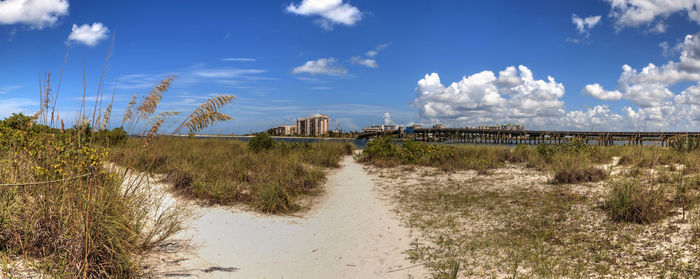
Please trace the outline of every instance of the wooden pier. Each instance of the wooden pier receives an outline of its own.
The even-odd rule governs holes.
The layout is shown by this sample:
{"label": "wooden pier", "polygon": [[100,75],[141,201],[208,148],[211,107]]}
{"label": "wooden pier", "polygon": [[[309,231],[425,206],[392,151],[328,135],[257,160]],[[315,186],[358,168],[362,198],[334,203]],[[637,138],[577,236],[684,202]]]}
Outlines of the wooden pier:
{"label": "wooden pier", "polygon": [[675,140],[686,137],[700,138],[700,132],[607,132],[563,131],[507,130],[463,128],[419,128],[410,133],[402,131],[372,132],[361,133],[357,139],[370,139],[389,135],[401,139],[414,139],[419,141],[449,143],[529,144],[558,144],[578,140],[588,143],[606,146],[615,145],[633,145],[654,144],[664,146]]}

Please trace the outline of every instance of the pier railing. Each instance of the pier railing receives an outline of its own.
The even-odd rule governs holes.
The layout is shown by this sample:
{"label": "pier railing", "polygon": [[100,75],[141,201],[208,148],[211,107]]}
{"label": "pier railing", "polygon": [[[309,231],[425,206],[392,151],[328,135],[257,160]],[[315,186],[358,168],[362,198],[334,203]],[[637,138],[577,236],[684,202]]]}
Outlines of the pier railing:
{"label": "pier railing", "polygon": [[527,130],[507,130],[460,128],[422,128],[413,130],[411,134],[403,131],[366,132],[359,135],[357,139],[369,139],[389,135],[402,139],[411,138],[420,141],[454,143],[483,143],[506,144],[538,144],[543,143],[556,144],[574,140],[579,140],[590,144],[607,145],[618,145],[623,144],[632,145],[655,144],[666,146],[672,141],[687,137],[700,138],[700,132],[611,132],[589,131],[549,131]]}

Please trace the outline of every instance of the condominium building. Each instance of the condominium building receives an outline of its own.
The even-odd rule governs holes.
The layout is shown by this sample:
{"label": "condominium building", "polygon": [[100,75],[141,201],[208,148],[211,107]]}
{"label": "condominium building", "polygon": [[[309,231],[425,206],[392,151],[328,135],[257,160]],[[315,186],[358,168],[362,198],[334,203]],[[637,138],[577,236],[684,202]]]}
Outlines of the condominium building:
{"label": "condominium building", "polygon": [[283,123],[283,125],[270,129],[269,132],[271,135],[278,136],[285,136],[297,134],[297,126],[295,125],[284,125]]}
{"label": "condominium building", "polygon": [[306,118],[302,118],[297,120],[297,134],[307,136],[321,136],[328,133],[329,127],[329,117],[325,115],[320,114],[316,114]]}

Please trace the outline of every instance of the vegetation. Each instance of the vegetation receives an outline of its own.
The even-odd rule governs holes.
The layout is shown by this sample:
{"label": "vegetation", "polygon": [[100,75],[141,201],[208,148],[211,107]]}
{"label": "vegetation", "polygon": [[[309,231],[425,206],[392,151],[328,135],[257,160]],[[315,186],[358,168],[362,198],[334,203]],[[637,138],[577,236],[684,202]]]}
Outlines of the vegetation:
{"label": "vegetation", "polygon": [[[122,140],[123,130],[118,129],[93,134],[74,129],[60,130],[35,123],[32,117],[16,114],[0,122],[0,159],[0,198],[0,237],[1,241],[0,252],[7,255],[20,255],[40,260],[35,266],[56,277],[106,277],[115,278],[134,277],[140,270],[134,257],[145,253],[179,230],[183,215],[173,209],[164,210],[156,217],[150,212],[153,201],[149,199],[147,191],[139,185],[124,184],[121,176],[102,167],[109,154],[109,149],[90,144],[91,141],[104,140],[113,142]],[[152,222],[153,218],[161,218],[159,225]]]}
{"label": "vegetation", "polygon": [[644,224],[653,222],[667,216],[669,209],[669,205],[665,196],[666,190],[663,185],[650,185],[638,180],[628,179],[622,179],[624,180],[611,182],[611,188],[604,205],[610,218],[615,221],[634,222]]}
{"label": "vegetation", "polygon": [[507,163],[524,163],[529,167],[544,170],[551,170],[555,173],[553,182],[560,183],[594,182],[604,179],[607,175],[605,171],[595,166],[610,160],[612,155],[603,151],[600,147],[593,146],[577,141],[556,145],[540,145],[535,148],[528,146],[520,145],[513,149],[501,146],[488,146],[466,145],[449,146],[445,145],[433,145],[408,139],[397,145],[390,137],[371,140],[358,158],[359,161],[383,167],[391,167],[401,164],[437,167],[445,171],[464,170],[476,170],[480,173],[484,174],[495,168],[502,167]]}
{"label": "vegetation", "polygon": [[263,212],[276,213],[288,213],[304,208],[299,201],[300,196],[316,193],[325,178],[324,168],[337,167],[342,156],[351,154],[352,149],[347,144],[335,143],[292,144],[274,141],[265,134],[259,134],[247,144],[237,141],[228,140],[163,137],[156,138],[150,146],[148,152],[144,152],[136,139],[130,140],[124,145],[115,147],[112,159],[119,165],[132,167],[144,171],[166,174],[165,180],[174,184],[175,189],[186,195],[218,204],[226,204],[243,203]]}
{"label": "vegetation", "polygon": [[459,146],[431,145],[424,142],[420,142],[412,140],[407,140],[400,144],[395,143],[390,137],[384,137],[370,141],[367,146],[358,157],[358,161],[369,163],[382,167],[393,167],[401,164],[437,167],[446,170],[468,169],[486,172],[491,169],[501,166],[510,158],[511,154],[510,150],[505,147],[489,146]]}
{"label": "vegetation", "polygon": [[[428,267],[436,278],[489,277],[561,278],[624,277],[695,278],[700,276],[700,258],[695,249],[700,243],[700,212],[697,206],[700,194],[699,177],[692,163],[700,154],[692,151],[680,153],[669,148],[640,147],[606,147],[599,150],[599,155],[587,155],[591,164],[596,156],[628,156],[628,162],[604,168],[611,180],[598,183],[552,184],[549,177],[536,168],[520,164],[509,165],[487,176],[462,171],[444,172],[437,177],[433,168],[404,167],[375,169],[384,180],[384,187],[391,190],[403,221],[419,233],[408,252],[410,258]],[[516,147],[509,162],[525,162],[546,161],[536,148]],[[584,155],[570,151],[556,151],[550,159],[557,165],[568,152],[573,159]],[[687,162],[677,166],[671,162]]]}

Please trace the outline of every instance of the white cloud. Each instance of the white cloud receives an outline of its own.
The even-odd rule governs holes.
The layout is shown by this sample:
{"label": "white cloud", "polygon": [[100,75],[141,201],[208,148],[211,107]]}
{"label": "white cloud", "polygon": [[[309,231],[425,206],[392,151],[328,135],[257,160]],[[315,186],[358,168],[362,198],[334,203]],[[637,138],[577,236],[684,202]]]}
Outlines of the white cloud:
{"label": "white cloud", "polygon": [[[687,35],[684,40],[673,48],[673,52],[680,52],[679,61],[670,61],[660,66],[650,63],[639,71],[628,65],[623,65],[621,74],[618,80],[618,91],[605,91],[599,84],[588,84],[582,92],[603,100],[616,100],[622,97],[643,108],[658,107],[670,100],[675,95],[667,88],[682,82],[700,82],[700,35]],[[675,99],[680,103],[693,99],[694,89],[689,87],[685,93]],[[671,54],[669,44],[661,44],[663,51]]]}
{"label": "white cloud", "polygon": [[620,100],[623,94],[616,90],[614,91],[610,91],[604,90],[600,84],[596,83],[592,84],[586,85],[582,91],[583,94],[589,95],[601,100]]}
{"label": "white cloud", "polygon": [[0,95],[6,94],[17,89],[21,88],[23,86],[19,85],[13,85],[9,86],[0,86]]}
{"label": "white cloud", "polygon": [[359,9],[349,4],[343,2],[343,0],[303,0],[300,4],[296,5],[292,3],[286,9],[288,12],[305,16],[317,16],[321,18],[316,21],[319,25],[328,30],[332,29],[333,25],[338,24],[342,24],[347,26],[351,26],[362,19],[363,14]]}
{"label": "white cloud", "polygon": [[352,57],[351,60],[352,63],[362,65],[366,67],[373,68],[377,68],[378,66],[376,60],[367,58],[365,59],[362,58],[358,56],[354,57]]}
{"label": "white cloud", "polygon": [[367,51],[366,54],[367,57],[376,57],[379,52],[380,51],[384,49],[390,45],[387,43],[385,43],[378,46],[373,50]]}
{"label": "white cloud", "polygon": [[674,99],[677,103],[684,104],[700,105],[700,86],[696,85],[695,86],[691,86],[682,91],[680,95],[675,96]]}
{"label": "white cloud", "polygon": [[679,12],[685,13],[690,20],[700,23],[700,1],[696,0],[607,0],[611,6],[610,17],[616,20],[615,26],[618,31],[626,27],[638,27],[644,25],[654,32],[665,32],[667,27],[664,20],[672,14]]}
{"label": "white cloud", "polygon": [[420,117],[429,122],[458,122],[478,124],[500,120],[510,119],[516,121],[520,120],[538,122],[544,122],[556,115],[562,114],[563,103],[560,99],[564,94],[564,86],[550,77],[546,80],[535,80],[530,70],[522,65],[517,68],[511,66],[500,72],[500,77],[496,78],[493,72],[485,71],[471,75],[446,87],[441,82],[437,73],[429,74],[419,81],[416,90],[416,98],[411,106],[418,108]]}
{"label": "white cloud", "polygon": [[339,66],[335,66],[336,58],[323,58],[321,59],[308,61],[303,65],[297,67],[292,70],[292,73],[297,74],[304,73],[308,73],[314,75],[318,74],[333,75],[342,75],[347,74],[347,70]]}
{"label": "white cloud", "polygon": [[[677,61],[670,61],[660,66],[651,63],[640,70],[635,69],[628,65],[623,65],[616,91],[606,91],[597,84],[591,84],[582,89],[584,93],[603,99],[618,100],[620,96],[638,107],[624,107],[622,116],[625,129],[648,130],[682,130],[695,129],[700,123],[700,33],[693,35],[687,35],[682,42],[673,47],[666,43],[660,45],[667,56],[679,52],[679,57]],[[695,82],[695,85],[688,86],[678,94],[673,93],[670,88],[680,86],[688,82]]]}
{"label": "white cloud", "polygon": [[673,97],[674,95],[669,89],[660,84],[657,83],[653,84],[636,84],[629,87],[624,95],[625,98],[629,100],[633,103],[643,108],[658,107],[668,99]]}
{"label": "white cloud", "polygon": [[257,60],[253,58],[223,58],[220,60],[230,62],[254,62]]}
{"label": "white cloud", "polygon": [[67,15],[69,4],[67,0],[5,0],[0,2],[0,24],[24,24],[36,29],[41,29],[52,26],[58,21],[59,17]]}
{"label": "white cloud", "polygon": [[383,117],[384,119],[384,123],[385,125],[389,125],[392,124],[391,115],[389,112],[385,112]]}
{"label": "white cloud", "polygon": [[250,69],[228,68],[209,68],[207,69],[199,69],[192,72],[194,76],[206,78],[217,78],[221,79],[224,78],[228,79],[232,78],[236,78],[244,76],[249,75],[261,74],[266,72],[265,70],[257,69]]}
{"label": "white cloud", "polygon": [[85,24],[78,26],[73,23],[72,31],[69,35],[68,40],[73,41],[84,44],[88,46],[95,46],[101,41],[107,38],[107,34],[109,31],[109,29],[101,23],[96,22],[91,25]]}
{"label": "white cloud", "polygon": [[34,100],[23,98],[11,98],[9,99],[3,99],[0,103],[0,119],[10,116],[13,113],[23,113],[27,114],[30,113],[30,108],[36,104]]}
{"label": "white cloud", "polygon": [[575,14],[573,14],[571,20],[572,18],[572,23],[576,25],[577,30],[580,34],[588,36],[590,34],[590,30],[597,25],[600,21],[601,17],[600,15],[596,16],[591,16],[583,18],[579,17]]}

